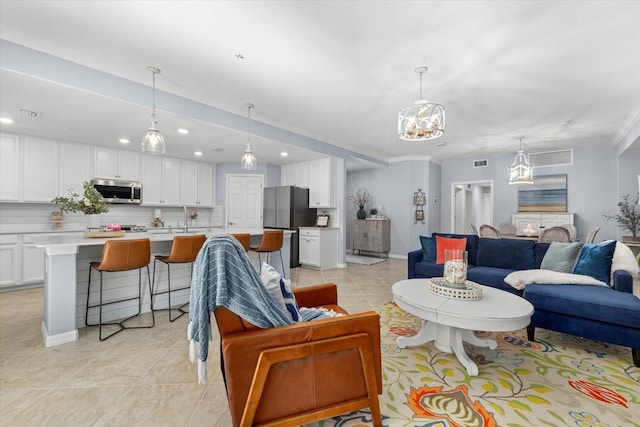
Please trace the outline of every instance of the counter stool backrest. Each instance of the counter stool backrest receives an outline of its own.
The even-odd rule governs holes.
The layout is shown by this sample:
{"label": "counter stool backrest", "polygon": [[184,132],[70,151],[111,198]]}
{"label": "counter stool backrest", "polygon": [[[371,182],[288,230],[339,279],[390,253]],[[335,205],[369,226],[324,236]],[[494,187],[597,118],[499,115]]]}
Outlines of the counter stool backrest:
{"label": "counter stool backrest", "polygon": [[201,248],[206,240],[206,235],[202,234],[201,235],[185,236],[174,236],[169,256],[161,260],[166,263],[186,263],[195,261],[196,258]]}
{"label": "counter stool backrest", "polygon": [[231,233],[230,235],[234,237],[237,241],[238,240],[246,252],[248,252],[250,248],[250,243],[251,237],[250,233]]}
{"label": "counter stool backrest", "polygon": [[102,257],[100,262],[91,263],[93,267],[100,271],[124,271],[136,269],[144,267],[148,265],[150,261],[150,239],[132,239],[130,240],[107,240],[104,245]]}

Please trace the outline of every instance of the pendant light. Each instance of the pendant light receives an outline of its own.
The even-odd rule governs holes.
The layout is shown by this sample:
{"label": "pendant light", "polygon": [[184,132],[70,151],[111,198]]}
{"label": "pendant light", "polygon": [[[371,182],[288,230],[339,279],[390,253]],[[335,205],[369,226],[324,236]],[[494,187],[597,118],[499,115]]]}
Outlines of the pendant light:
{"label": "pendant light", "polygon": [[527,158],[522,149],[522,138],[520,138],[520,148],[516,156],[513,164],[508,168],[510,176],[509,177],[509,184],[533,184],[533,167],[528,162]]}
{"label": "pendant light", "polygon": [[437,138],[443,135],[445,127],[445,110],[443,105],[432,103],[422,98],[422,75],[427,72],[428,68],[423,66],[415,69],[415,72],[420,75],[420,98],[413,105],[403,108],[400,112],[398,118],[398,134],[401,139],[411,141],[424,141]]}
{"label": "pendant light", "polygon": [[157,122],[155,112],[156,103],[155,100],[155,76],[161,72],[157,67],[148,66],[147,70],[152,73],[153,85],[152,93],[153,99],[151,119],[151,124],[144,136],[142,142],[142,150],[143,152],[155,155],[161,155],[165,154],[165,142],[163,137],[156,126]]}
{"label": "pendant light", "polygon": [[257,160],[253,153],[251,149],[250,132],[250,112],[251,108],[254,108],[254,104],[248,103],[244,105],[248,108],[248,125],[249,131],[247,134],[247,142],[246,149],[244,153],[241,158],[241,170],[257,170]]}

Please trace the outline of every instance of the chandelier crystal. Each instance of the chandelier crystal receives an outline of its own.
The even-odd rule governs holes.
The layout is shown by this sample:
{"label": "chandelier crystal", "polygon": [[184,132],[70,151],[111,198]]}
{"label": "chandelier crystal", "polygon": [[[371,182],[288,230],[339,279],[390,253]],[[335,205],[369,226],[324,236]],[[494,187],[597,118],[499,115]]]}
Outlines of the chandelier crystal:
{"label": "chandelier crystal", "polygon": [[413,105],[403,108],[400,112],[398,118],[398,134],[401,139],[411,141],[424,141],[437,138],[443,135],[445,127],[445,109],[443,105],[432,103],[422,98],[422,75],[429,69],[426,67],[419,67],[414,71],[420,75],[420,98]]}
{"label": "chandelier crystal", "polygon": [[241,158],[241,170],[257,170],[257,160],[253,153],[251,149],[250,132],[250,112],[251,108],[254,108],[254,104],[248,103],[244,105],[246,105],[248,109],[248,121],[249,131],[247,134],[247,143],[245,151]]}
{"label": "chandelier crystal", "polygon": [[520,138],[520,148],[516,156],[513,164],[508,168],[509,172],[509,184],[533,184],[533,166],[529,164],[527,158],[522,149],[522,138]]}
{"label": "chandelier crystal", "polygon": [[141,144],[143,152],[155,155],[161,155],[165,154],[165,142],[163,137],[157,128],[157,124],[155,110],[156,106],[155,97],[155,76],[161,72],[158,68],[150,66],[146,69],[152,73],[153,86],[152,93],[152,105],[151,124],[144,136]]}

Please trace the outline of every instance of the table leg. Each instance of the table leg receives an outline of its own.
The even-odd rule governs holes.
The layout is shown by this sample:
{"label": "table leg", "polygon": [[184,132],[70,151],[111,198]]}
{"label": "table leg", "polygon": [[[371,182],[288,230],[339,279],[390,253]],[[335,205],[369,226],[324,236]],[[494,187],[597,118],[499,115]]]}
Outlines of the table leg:
{"label": "table leg", "polygon": [[483,347],[487,347],[493,350],[493,349],[497,348],[497,342],[494,340],[485,340],[477,338],[472,330],[461,329],[461,336],[462,340],[467,342],[473,345]]}
{"label": "table leg", "polygon": [[465,352],[462,341],[463,337],[462,336],[464,331],[454,327],[454,339],[452,345],[454,352],[458,359],[465,368],[470,376],[478,376],[478,367]]}
{"label": "table leg", "polygon": [[404,348],[407,346],[415,346],[424,344],[431,341],[436,340],[437,336],[437,326],[435,323],[423,320],[421,329],[416,335],[409,337],[398,337],[396,341],[398,348]]}

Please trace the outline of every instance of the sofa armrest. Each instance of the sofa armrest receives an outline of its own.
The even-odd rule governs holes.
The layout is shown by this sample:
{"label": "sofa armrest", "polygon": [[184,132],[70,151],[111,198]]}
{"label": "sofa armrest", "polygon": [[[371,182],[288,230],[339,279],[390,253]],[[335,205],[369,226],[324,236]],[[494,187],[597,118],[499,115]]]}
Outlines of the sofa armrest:
{"label": "sofa armrest", "polygon": [[612,288],[618,291],[633,293],[633,276],[628,272],[624,270],[617,270],[613,272],[613,283]]}
{"label": "sofa armrest", "polygon": [[408,279],[411,279],[415,277],[415,264],[423,260],[423,253],[424,253],[422,249],[417,249],[419,250],[409,251],[407,259],[408,265],[407,263],[408,271]]}
{"label": "sofa armrest", "polygon": [[299,307],[315,307],[331,305],[337,305],[337,301],[338,297],[337,292],[337,285],[334,283],[325,283],[310,286],[306,286],[294,289],[293,292]]}

